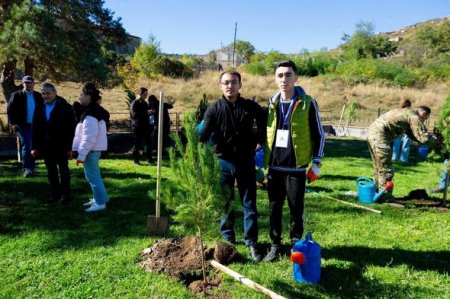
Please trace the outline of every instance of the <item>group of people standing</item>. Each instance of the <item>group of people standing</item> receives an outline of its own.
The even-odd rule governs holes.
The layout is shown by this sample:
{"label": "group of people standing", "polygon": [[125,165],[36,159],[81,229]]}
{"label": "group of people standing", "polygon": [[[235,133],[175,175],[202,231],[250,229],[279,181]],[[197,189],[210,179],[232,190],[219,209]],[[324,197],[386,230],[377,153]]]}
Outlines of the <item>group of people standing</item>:
{"label": "group of people standing", "polygon": [[[135,165],[141,165],[140,160],[140,150],[144,144],[146,148],[146,159],[149,164],[153,163],[152,153],[157,143],[157,135],[159,120],[159,101],[155,95],[148,95],[148,89],[144,87],[141,87],[138,92],[136,98],[130,105],[130,114],[132,122],[132,130],[135,136],[132,154]],[[173,108],[173,102],[164,102],[163,107],[163,142],[162,146],[164,152],[170,144],[170,126],[171,124],[168,110]],[[148,98],[148,103],[146,102],[147,96]]]}
{"label": "group of people standing", "polygon": [[55,85],[47,82],[42,83],[40,92],[34,91],[35,80],[30,76],[25,76],[22,80],[23,89],[13,93],[10,98],[7,108],[8,119],[20,141],[20,153],[24,177],[28,178],[33,176],[35,169],[35,159],[44,159],[51,190],[47,203],[59,202],[64,205],[71,202],[70,172],[68,162],[70,158],[76,159],[76,165],[83,164],[85,176],[91,187],[94,196],[85,204],[86,212],[95,212],[105,209],[109,198],[101,177],[99,163],[101,152],[107,150],[107,125],[109,121],[109,114],[104,108],[100,106],[101,98],[100,92],[93,83],[88,83],[83,86],[77,105],[72,106],[63,98],[58,95]]}
{"label": "group of people standing", "polygon": [[[319,167],[324,153],[325,136],[321,123],[317,102],[300,87],[295,85],[298,78],[296,65],[291,61],[280,61],[275,68],[275,80],[279,90],[270,100],[267,111],[263,110],[256,102],[243,98],[240,93],[242,85],[241,75],[235,71],[226,71],[219,76],[223,96],[207,108],[199,138],[202,143],[211,142],[215,147],[222,174],[222,184],[233,191],[236,181],[244,214],[244,240],[254,261],[258,262],[264,259],[257,248],[258,236],[258,215],[256,201],[256,188],[254,154],[257,150],[264,146],[268,171],[268,181],[267,185],[270,205],[270,237],[272,241],[271,248],[263,261],[275,261],[282,253],[282,211],[284,202],[287,198],[290,211],[290,242],[294,243],[302,238],[304,227],[304,198],[308,167],[311,162]],[[221,218],[220,231],[223,238],[233,245],[236,241],[234,228],[235,216],[233,209]],[[231,207],[235,194],[232,191],[227,203],[227,208]],[[252,129],[256,122],[257,134]]]}
{"label": "group of people standing", "polygon": [[[235,214],[231,208],[235,197],[233,190],[236,182],[243,210],[244,240],[254,261],[275,261],[282,253],[282,211],[286,198],[290,212],[289,219],[290,230],[289,234],[291,245],[301,239],[304,231],[305,216],[304,201],[306,180],[312,181],[318,177],[324,152],[325,138],[317,103],[302,87],[296,85],[298,69],[293,61],[279,61],[275,67],[275,81],[279,90],[270,99],[266,110],[253,100],[243,98],[240,93],[243,84],[240,73],[236,71],[224,71],[219,78],[222,96],[208,107],[204,115],[203,123],[199,130],[199,141],[214,145],[221,169],[222,185],[232,191],[226,203],[227,213],[223,214],[220,224],[220,231],[223,238],[231,244],[236,242],[234,226]],[[22,81],[24,88],[12,95],[8,105],[9,120],[21,141],[24,177],[32,176],[34,169],[34,158],[44,157],[52,192],[49,202],[58,201],[65,203],[70,201],[70,177],[68,165],[69,156],[75,158],[77,164],[83,164],[85,175],[93,191],[93,198],[86,203],[88,213],[103,210],[109,199],[100,174],[99,163],[101,152],[107,150],[107,140],[106,136],[109,113],[100,106],[101,97],[98,89],[91,83],[86,84],[81,91],[79,103],[72,108],[64,99],[57,95],[55,86],[50,83],[41,83],[41,93],[35,92],[33,77],[25,76]],[[409,106],[392,110],[381,116],[368,128],[367,138],[374,165],[374,181],[380,190],[393,179],[392,152],[391,143],[403,134],[414,140],[436,147],[441,144],[434,135],[429,134],[424,122],[430,115],[430,109],[424,105],[414,109]],[[132,153],[134,163],[140,165],[140,152],[142,145],[146,144],[146,158],[149,163],[153,162],[152,153],[155,145],[160,103],[154,95],[148,96],[148,88],[140,87],[136,99],[129,105],[135,142]],[[263,259],[258,249],[258,214],[256,200],[255,152],[263,148],[265,153],[265,165],[268,169],[267,183],[270,211],[270,229],[271,249]],[[163,150],[169,145],[170,121],[168,110],[174,106],[170,102],[163,105]]]}

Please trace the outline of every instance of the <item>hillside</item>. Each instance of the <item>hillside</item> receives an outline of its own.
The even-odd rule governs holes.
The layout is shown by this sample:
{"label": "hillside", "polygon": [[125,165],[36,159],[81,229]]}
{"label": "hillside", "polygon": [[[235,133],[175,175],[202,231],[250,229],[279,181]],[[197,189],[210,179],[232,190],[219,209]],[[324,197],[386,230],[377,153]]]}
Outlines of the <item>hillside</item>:
{"label": "hillside", "polygon": [[431,19],[433,20],[429,20],[411,25],[405,27],[394,31],[381,33],[390,37],[390,39],[395,40],[404,40],[414,35],[418,28],[422,27],[426,25],[437,25],[441,24],[446,21],[450,20],[450,16],[444,16],[446,17]]}

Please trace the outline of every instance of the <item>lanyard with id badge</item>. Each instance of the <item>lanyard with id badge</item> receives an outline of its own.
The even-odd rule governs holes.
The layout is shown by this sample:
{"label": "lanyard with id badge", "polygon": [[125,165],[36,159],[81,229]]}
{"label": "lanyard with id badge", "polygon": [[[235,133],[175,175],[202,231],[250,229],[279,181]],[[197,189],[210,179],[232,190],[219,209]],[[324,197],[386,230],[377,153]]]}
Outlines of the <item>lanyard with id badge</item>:
{"label": "lanyard with id badge", "polygon": [[284,110],[284,106],[281,102],[279,106],[280,108],[280,114],[283,122],[282,127],[282,129],[277,129],[275,146],[281,148],[287,148],[288,146],[289,134],[288,123],[289,117],[292,111],[294,102],[295,102],[295,99],[291,99],[289,107],[286,113]]}

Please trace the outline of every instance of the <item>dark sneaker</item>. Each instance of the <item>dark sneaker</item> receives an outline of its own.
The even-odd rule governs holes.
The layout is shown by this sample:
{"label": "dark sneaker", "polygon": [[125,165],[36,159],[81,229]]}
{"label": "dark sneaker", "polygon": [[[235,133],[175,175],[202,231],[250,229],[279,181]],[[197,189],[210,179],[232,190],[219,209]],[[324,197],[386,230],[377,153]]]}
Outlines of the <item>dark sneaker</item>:
{"label": "dark sneaker", "polygon": [[251,257],[254,262],[260,262],[262,258],[262,257],[258,252],[257,247],[256,249],[256,244],[252,244],[248,246],[250,254]]}
{"label": "dark sneaker", "polygon": [[141,164],[139,160],[134,160],[134,165],[140,166]]}
{"label": "dark sneaker", "polygon": [[281,255],[282,254],[282,250],[281,246],[277,245],[272,245],[270,250],[266,256],[264,257],[263,261],[266,262],[271,262],[277,260]]}

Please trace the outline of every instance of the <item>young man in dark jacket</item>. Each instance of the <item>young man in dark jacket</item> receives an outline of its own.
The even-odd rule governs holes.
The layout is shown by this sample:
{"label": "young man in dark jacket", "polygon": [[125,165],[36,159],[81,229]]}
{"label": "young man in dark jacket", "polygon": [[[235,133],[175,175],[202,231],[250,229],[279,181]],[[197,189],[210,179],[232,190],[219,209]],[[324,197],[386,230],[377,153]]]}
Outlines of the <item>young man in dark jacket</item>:
{"label": "young man in dark jacket", "polygon": [[57,95],[56,89],[54,85],[50,83],[43,83],[41,86],[41,92],[45,102],[44,105],[38,106],[35,111],[34,117],[32,134],[33,138],[32,147],[32,155],[36,158],[43,157],[47,168],[48,178],[51,188],[51,195],[48,199],[48,203],[58,201],[63,204],[70,201],[70,174],[68,165],[76,122],[74,112],[72,106],[64,99]]}
{"label": "young man in dark jacket", "polygon": [[[259,105],[253,101],[242,98],[239,93],[242,84],[240,74],[235,71],[221,73],[220,80],[223,96],[209,106],[204,115],[204,125],[200,135],[200,142],[207,142],[211,140],[215,147],[222,171],[222,185],[229,187],[231,191],[231,195],[227,204],[227,210],[231,207],[234,196],[234,183],[236,179],[241,201],[244,209],[244,235],[245,243],[249,248],[251,256],[254,261],[260,261],[261,257],[256,248],[258,237],[257,209],[256,204],[256,184],[254,159],[255,151],[265,143],[265,128],[263,111]],[[224,239],[231,243],[235,243],[234,220],[234,213],[232,210],[222,217],[220,230]],[[252,130],[255,120],[257,125],[257,134]]]}
{"label": "young man in dark jacket", "polygon": [[34,79],[30,76],[24,76],[22,80],[23,89],[13,93],[11,96],[7,106],[7,111],[9,123],[11,124],[20,141],[20,153],[23,169],[23,176],[28,177],[32,176],[35,166],[35,162],[31,155],[32,132],[31,134],[34,113],[36,108],[44,104],[41,94],[38,92],[34,91]]}

